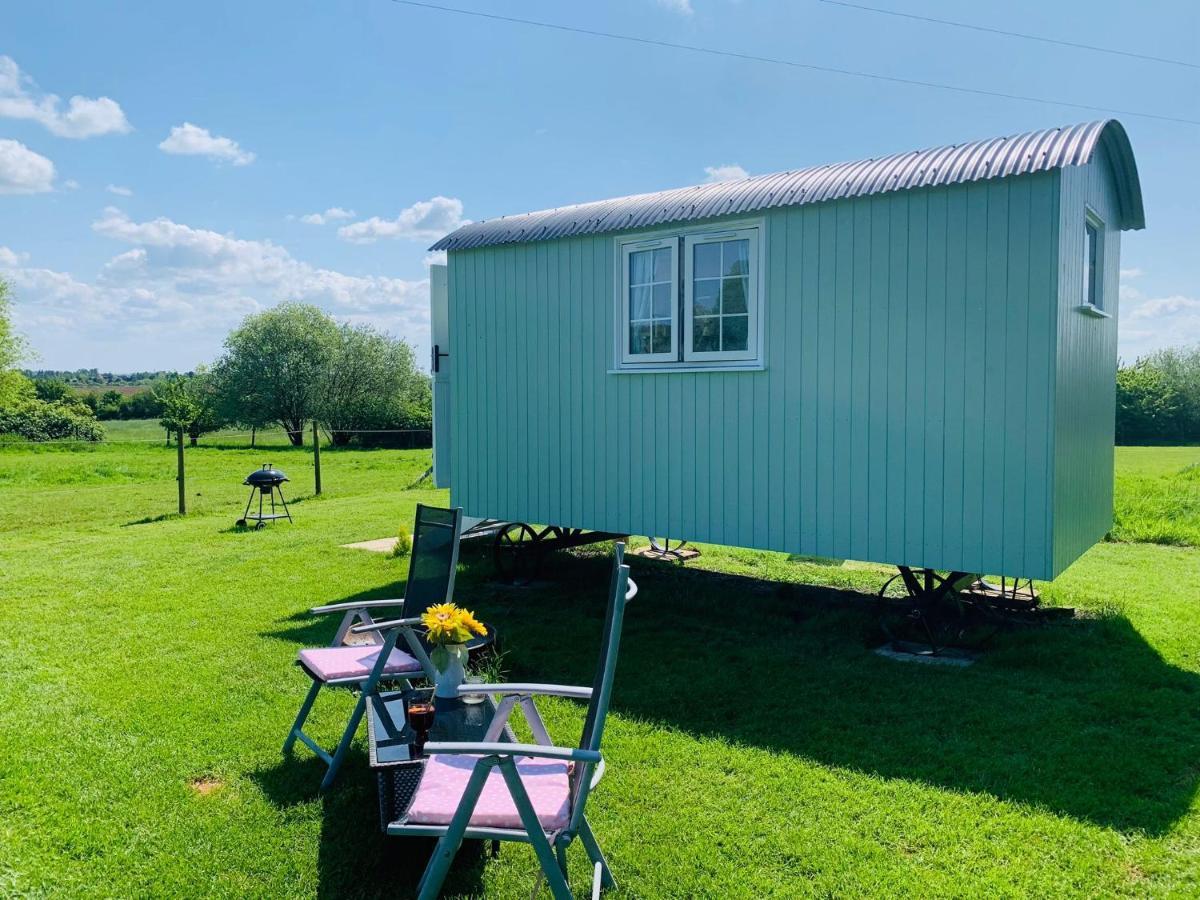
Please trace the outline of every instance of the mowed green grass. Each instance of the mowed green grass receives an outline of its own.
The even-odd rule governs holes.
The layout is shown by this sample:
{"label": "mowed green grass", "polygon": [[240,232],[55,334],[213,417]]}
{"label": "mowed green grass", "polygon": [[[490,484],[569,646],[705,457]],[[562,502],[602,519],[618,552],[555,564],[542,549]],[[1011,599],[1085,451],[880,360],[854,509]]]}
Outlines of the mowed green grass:
{"label": "mowed green grass", "polygon": [[[589,813],[626,897],[967,896],[1196,896],[1200,889],[1200,548],[1110,541],[1099,545],[1045,590],[1050,602],[1080,610],[1071,622],[1000,636],[979,663],[965,670],[897,663],[870,653],[870,595],[886,571],[873,566],[822,566],[744,550],[712,548],[687,568],[634,559],[641,592],[629,611],[605,750],[610,769]],[[175,517],[174,449],[151,444],[0,450],[0,896],[408,896],[429,845],[382,837],[362,738],[333,793],[317,795],[320,768],[303,751],[286,761],[278,751],[307,683],[291,664],[298,647],[328,641],[337,623],[305,615],[315,603],[403,594],[403,563],[338,545],[389,534],[411,519],[415,502],[445,502],[445,494],[416,483],[430,461],[428,451],[323,452],[325,495],[312,498],[310,450],[278,449],[268,459],[290,474],[296,523],[248,533],[231,528],[246,499],[241,478],[267,459],[258,449],[188,449],[188,517]],[[502,630],[512,678],[586,683],[594,664],[609,563],[604,545],[554,557],[537,587],[510,590],[490,582],[487,556],[465,548],[458,597]],[[497,860],[466,850],[453,869],[452,896],[528,897],[536,865],[528,849],[508,846]],[[1118,451],[1118,508],[1149,510],[1141,492],[1200,460],[1200,449],[1127,449]],[[353,701],[343,693],[321,698],[310,730],[332,743]],[[543,705],[553,734],[570,743],[581,728],[583,707],[561,700]],[[577,852],[571,869],[583,896],[587,865]],[[1198,528],[1192,512],[1178,526]]]}
{"label": "mowed green grass", "polygon": [[1194,447],[1117,447],[1117,478],[1114,502],[1114,525],[1111,537],[1116,540],[1149,542],[1200,547],[1200,450]]}

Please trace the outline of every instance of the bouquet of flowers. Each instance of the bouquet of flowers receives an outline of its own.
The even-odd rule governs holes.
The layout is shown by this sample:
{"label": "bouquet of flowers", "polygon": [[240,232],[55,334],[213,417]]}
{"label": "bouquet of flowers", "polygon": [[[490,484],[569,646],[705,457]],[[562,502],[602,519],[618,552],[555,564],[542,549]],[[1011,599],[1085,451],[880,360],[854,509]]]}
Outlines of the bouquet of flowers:
{"label": "bouquet of flowers", "polygon": [[473,612],[459,607],[453,603],[442,603],[430,607],[421,617],[428,641],[434,648],[430,657],[434,665],[443,672],[451,661],[451,648],[455,648],[454,657],[458,656],[457,649],[469,641],[473,635],[487,635],[487,628],[475,618]]}

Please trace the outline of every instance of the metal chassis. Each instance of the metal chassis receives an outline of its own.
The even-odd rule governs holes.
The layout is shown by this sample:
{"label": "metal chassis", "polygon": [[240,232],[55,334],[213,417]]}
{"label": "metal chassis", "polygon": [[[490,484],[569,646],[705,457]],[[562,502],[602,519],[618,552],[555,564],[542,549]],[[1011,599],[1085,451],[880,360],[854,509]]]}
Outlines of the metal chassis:
{"label": "metal chassis", "polygon": [[[460,540],[464,541],[491,538],[494,565],[498,576],[512,584],[529,584],[539,572],[544,557],[551,552],[607,541],[626,539],[625,535],[553,525],[544,526],[539,530],[524,522],[497,519],[464,517],[464,528]],[[514,532],[521,537],[515,540],[511,536]]]}

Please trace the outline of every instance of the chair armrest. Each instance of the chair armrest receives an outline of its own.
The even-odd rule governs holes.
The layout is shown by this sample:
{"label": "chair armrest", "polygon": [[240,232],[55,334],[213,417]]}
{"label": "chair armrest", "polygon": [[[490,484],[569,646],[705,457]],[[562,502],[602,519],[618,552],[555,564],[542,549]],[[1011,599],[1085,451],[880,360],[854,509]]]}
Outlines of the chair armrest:
{"label": "chair armrest", "polygon": [[402,607],[405,601],[403,597],[398,599],[389,599],[336,603],[314,607],[310,609],[310,614],[322,614],[360,609],[370,609],[386,607]]}
{"label": "chair armrest", "polygon": [[430,742],[424,745],[425,754],[501,756],[523,756],[568,761],[574,761],[593,764],[601,762],[602,758],[598,751],[533,744],[514,743],[452,742]]}
{"label": "chair armrest", "polygon": [[460,695],[465,694],[535,695],[561,696],[578,699],[590,699],[592,695],[591,687],[526,683],[512,683],[510,684],[464,684],[459,686],[458,691]]}
{"label": "chair armrest", "polygon": [[381,621],[368,624],[361,624],[350,629],[351,633],[355,634],[376,631],[387,631],[395,628],[410,627],[422,624],[422,619],[419,617],[411,617]]}

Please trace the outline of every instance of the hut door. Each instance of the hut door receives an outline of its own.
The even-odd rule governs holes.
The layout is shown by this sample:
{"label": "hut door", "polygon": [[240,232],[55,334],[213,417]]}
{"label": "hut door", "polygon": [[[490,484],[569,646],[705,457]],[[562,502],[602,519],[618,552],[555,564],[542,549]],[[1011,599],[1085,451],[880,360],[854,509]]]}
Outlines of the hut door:
{"label": "hut door", "polygon": [[433,383],[433,461],[435,486],[439,488],[450,487],[450,436],[451,424],[450,415],[451,367],[452,361],[449,354],[448,291],[447,265],[431,265],[430,271],[431,327],[431,367]]}

